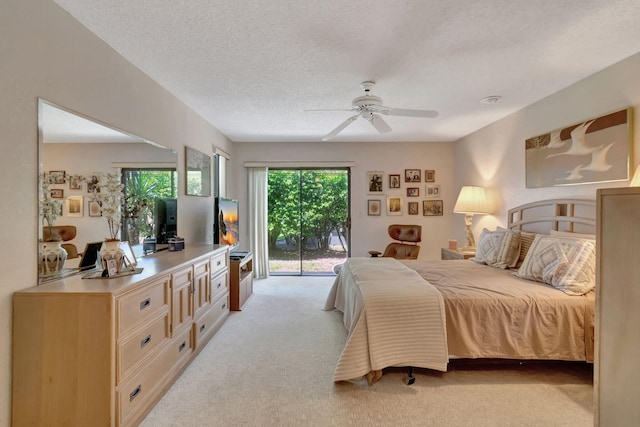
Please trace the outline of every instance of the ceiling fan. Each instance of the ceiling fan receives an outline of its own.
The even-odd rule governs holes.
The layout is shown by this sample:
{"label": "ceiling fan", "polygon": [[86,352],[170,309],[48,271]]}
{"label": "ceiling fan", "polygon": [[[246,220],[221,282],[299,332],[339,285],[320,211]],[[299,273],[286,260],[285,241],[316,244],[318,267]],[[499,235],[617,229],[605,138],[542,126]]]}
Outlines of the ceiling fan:
{"label": "ceiling fan", "polygon": [[427,118],[433,118],[438,116],[438,112],[433,110],[401,109],[384,106],[381,98],[370,94],[370,92],[375,86],[375,82],[371,81],[365,81],[360,84],[364,90],[365,94],[352,100],[352,109],[316,110],[304,110],[307,111],[354,111],[356,114],[348,118],[324,137],[323,136],[322,141],[326,141],[331,140],[359,117],[363,118],[370,122],[375,129],[380,133],[388,133],[393,129],[384,121],[381,115],[410,117]]}

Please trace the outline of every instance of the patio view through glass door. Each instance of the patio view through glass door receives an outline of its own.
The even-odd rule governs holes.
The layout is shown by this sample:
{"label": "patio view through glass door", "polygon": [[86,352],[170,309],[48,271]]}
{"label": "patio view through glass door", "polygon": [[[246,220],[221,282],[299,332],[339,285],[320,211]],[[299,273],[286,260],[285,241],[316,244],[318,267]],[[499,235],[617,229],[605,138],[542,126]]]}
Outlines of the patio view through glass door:
{"label": "patio view through glass door", "polygon": [[344,262],[349,253],[349,170],[342,168],[336,169],[270,169],[268,176],[268,218],[269,264],[270,274],[304,275],[311,274],[333,274],[333,267]]}

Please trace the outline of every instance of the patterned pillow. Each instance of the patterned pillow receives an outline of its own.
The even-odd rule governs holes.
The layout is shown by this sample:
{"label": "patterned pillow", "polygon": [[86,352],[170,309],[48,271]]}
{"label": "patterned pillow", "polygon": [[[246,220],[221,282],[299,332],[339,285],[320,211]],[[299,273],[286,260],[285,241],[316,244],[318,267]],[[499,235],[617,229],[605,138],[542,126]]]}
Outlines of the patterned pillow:
{"label": "patterned pillow", "polygon": [[536,235],[523,263],[516,276],[548,284],[570,295],[582,295],[595,288],[595,245],[594,241],[558,236]]}
{"label": "patterned pillow", "polygon": [[491,231],[484,229],[480,237],[473,260],[478,263],[486,264],[493,267],[504,269],[515,266],[519,256],[520,238],[520,232],[509,230],[501,230]]}
{"label": "patterned pillow", "polygon": [[536,233],[521,231],[520,236],[520,248],[519,257],[516,264],[516,268],[520,268],[525,259],[528,252],[534,240]]}

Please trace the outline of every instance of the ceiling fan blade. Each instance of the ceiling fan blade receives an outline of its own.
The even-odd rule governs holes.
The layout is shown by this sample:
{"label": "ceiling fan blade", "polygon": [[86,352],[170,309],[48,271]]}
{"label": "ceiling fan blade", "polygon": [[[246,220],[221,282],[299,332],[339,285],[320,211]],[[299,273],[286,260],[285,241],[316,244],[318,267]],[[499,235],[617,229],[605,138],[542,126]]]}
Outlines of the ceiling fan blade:
{"label": "ceiling fan blade", "polygon": [[354,111],[354,109],[352,108],[350,109],[307,109],[302,111],[307,112],[330,112],[337,111],[341,112],[346,111]]}
{"label": "ceiling fan blade", "polygon": [[380,113],[387,115],[396,116],[414,117],[429,118],[433,118],[438,116],[440,114],[434,110],[427,110],[405,109],[391,108],[383,107],[386,109],[381,109]]}
{"label": "ceiling fan blade", "polygon": [[333,138],[359,117],[360,113],[356,115],[352,116],[347,119],[337,127],[324,137],[323,136],[322,141],[327,141]]}
{"label": "ceiling fan blade", "polygon": [[374,128],[380,133],[386,133],[391,132],[391,128],[382,118],[382,117],[376,114],[371,114],[370,120],[369,120]]}

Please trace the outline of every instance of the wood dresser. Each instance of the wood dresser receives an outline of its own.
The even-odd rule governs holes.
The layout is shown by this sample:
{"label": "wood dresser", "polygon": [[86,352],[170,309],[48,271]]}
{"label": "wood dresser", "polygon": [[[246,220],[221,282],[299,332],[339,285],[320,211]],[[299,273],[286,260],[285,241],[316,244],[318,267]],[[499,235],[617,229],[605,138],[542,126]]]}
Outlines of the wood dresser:
{"label": "wood dresser", "polygon": [[228,247],[215,245],[189,246],[178,252],[162,252],[141,258],[136,266],[144,268],[140,274],[108,279],[82,279],[82,273],[15,293],[13,300],[13,369],[12,422],[13,427],[40,425],[91,426],[123,426],[136,425],[141,421],[224,322],[229,312]]}

